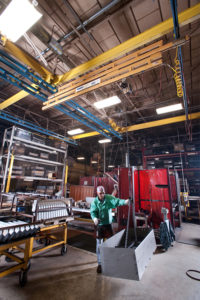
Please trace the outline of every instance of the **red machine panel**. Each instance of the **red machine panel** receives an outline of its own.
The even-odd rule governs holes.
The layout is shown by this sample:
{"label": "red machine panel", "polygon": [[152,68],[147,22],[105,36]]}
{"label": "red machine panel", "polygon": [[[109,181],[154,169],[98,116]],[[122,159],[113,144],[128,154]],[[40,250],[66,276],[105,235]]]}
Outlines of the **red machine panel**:
{"label": "red machine panel", "polygon": [[149,215],[149,222],[154,228],[158,228],[160,224],[163,220],[163,216],[161,212],[162,207],[168,208],[169,212],[168,216],[172,223],[172,217],[171,210],[172,212],[170,189],[168,177],[168,169],[156,169],[154,170],[145,170],[139,171],[139,180],[140,184],[139,197],[138,199],[139,201],[140,210],[148,211]]}
{"label": "red machine panel", "polygon": [[[135,212],[144,212],[149,215],[148,220],[149,224],[154,228],[158,228],[160,224],[163,220],[163,215],[161,212],[161,208],[164,207],[168,209],[169,211],[168,217],[173,225],[172,201],[177,201],[177,197],[175,176],[172,173],[170,176],[167,169],[141,170],[134,170],[134,184],[133,181],[132,174],[132,170],[127,168],[120,168],[119,177],[119,186],[120,198],[126,199],[127,198],[134,193],[135,199]],[[128,214],[128,207],[119,207],[118,212],[118,222],[119,230],[125,227]],[[129,188],[130,184],[131,182],[131,188]]]}
{"label": "red machine panel", "polygon": [[[133,185],[133,175],[132,168],[120,168],[119,171],[119,198],[123,199],[127,199],[132,196],[133,192],[137,195],[138,195],[138,185]],[[119,206],[118,209],[117,219],[118,221],[118,230],[124,229],[127,223],[128,213],[128,206]],[[138,177],[138,171],[134,171],[134,181],[136,181],[137,183]],[[135,206],[137,212],[139,209],[139,205],[138,201],[136,201]],[[130,221],[130,226],[133,226],[133,221],[131,216]],[[130,214],[132,217],[132,206],[131,208]]]}

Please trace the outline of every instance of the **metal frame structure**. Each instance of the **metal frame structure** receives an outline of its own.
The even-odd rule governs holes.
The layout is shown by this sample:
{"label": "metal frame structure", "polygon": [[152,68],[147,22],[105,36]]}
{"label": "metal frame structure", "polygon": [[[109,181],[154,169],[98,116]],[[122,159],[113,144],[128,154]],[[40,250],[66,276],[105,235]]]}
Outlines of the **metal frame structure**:
{"label": "metal frame structure", "polygon": [[[71,101],[69,105],[72,106],[76,110],[74,111],[67,107],[63,105],[56,105],[55,108],[67,115],[71,117],[94,130],[107,138],[111,139],[113,137],[109,134],[113,134],[120,139],[122,139],[121,135],[112,129],[112,127],[103,122],[99,119],[93,115],[88,111],[82,107],[77,104],[77,102],[75,106]],[[68,101],[67,105],[69,103]],[[95,123],[97,124],[92,124]]]}
{"label": "metal frame structure", "polygon": [[[48,95],[48,94],[43,93],[42,90],[43,90],[49,93],[53,93],[57,91],[56,85],[52,85],[48,83],[41,78],[37,75],[31,72],[28,68],[17,61],[4,51],[0,49],[0,62],[15,72],[15,75],[11,74],[9,71],[1,67],[0,70],[0,77],[11,84],[23,89],[27,92],[41,100],[45,100]],[[25,81],[20,78],[16,76],[17,73],[19,77],[20,76],[23,76],[24,78],[32,83],[32,85],[31,85]]]}
{"label": "metal frame structure", "polygon": [[[182,55],[181,46],[178,46],[177,50],[180,72],[180,77],[183,93],[183,99],[185,111],[186,119],[187,123],[188,121],[188,102],[186,88],[185,84],[183,68]],[[171,7],[173,20],[174,28],[174,35],[176,40],[180,37],[179,22],[178,17],[177,4],[177,0],[170,0]]]}
{"label": "metal frame structure", "polygon": [[[0,62],[7,66],[15,72],[15,74],[10,73],[9,71],[0,67],[0,77],[11,84],[19,88],[24,90],[25,92],[34,96],[43,102],[46,102],[49,93],[52,94],[57,91],[56,85],[52,85],[45,81],[37,75],[36,75],[23,65],[6,53],[0,49]],[[68,115],[83,124],[94,130],[97,130],[99,133],[108,138],[112,138],[109,134],[114,134],[115,137],[121,138],[119,134],[110,126],[103,122],[81,106],[73,102],[68,104],[70,108],[68,108],[60,105],[55,107],[64,114]],[[22,79],[17,77],[16,73],[32,83],[31,85]],[[24,121],[23,126],[30,129],[28,122]],[[3,118],[5,113],[2,113],[0,117]],[[43,90],[48,92],[48,94],[43,93]],[[13,116],[8,116],[11,118]],[[106,134],[105,129],[107,132]],[[14,122],[14,116],[13,119]]]}
{"label": "metal frame structure", "polygon": [[[22,239],[24,240],[17,241],[3,245],[0,245],[0,254],[4,256],[12,261],[17,262],[17,265],[15,265],[4,270],[0,272],[0,278],[8,275],[18,270],[22,270],[21,271],[19,275],[19,282],[21,286],[25,285],[27,281],[27,275],[29,268],[29,261],[30,257],[31,247],[30,239]],[[12,248],[17,248],[19,252],[23,252],[23,258],[19,258],[19,257],[7,251],[10,249],[14,249]],[[20,247],[24,244],[24,248]]]}
{"label": "metal frame structure", "polygon": [[[12,54],[19,59],[38,72],[45,80],[49,82],[50,80],[56,84],[70,80],[91,70],[118,57],[150,42],[151,42],[169,32],[173,30],[173,18],[171,18],[157,25],[134,37],[102,54],[87,62],[60,76],[55,76],[48,71],[43,68],[36,60],[32,58],[21,50],[15,45],[8,41],[2,37],[3,42],[4,44],[5,50]],[[180,27],[192,22],[198,19],[200,15],[200,5],[198,4],[182,12],[178,15]],[[20,94],[20,96],[16,95],[17,100],[13,97],[11,103],[9,100],[9,105],[12,103],[17,101],[24,97],[27,94]],[[113,1],[105,7],[106,11],[110,6],[115,5],[119,1]],[[80,120],[80,116],[76,116],[76,120]],[[85,23],[79,25],[81,29]],[[104,8],[98,12],[101,14]],[[85,123],[88,127],[91,124]],[[69,113],[63,112],[69,115],[70,111],[67,112]],[[61,111],[57,106],[56,108]]]}
{"label": "metal frame structure", "polygon": [[[142,129],[157,127],[180,122],[184,122],[186,120],[186,116],[185,115],[181,115],[181,116],[172,117],[154,121],[143,123],[141,123],[125,127],[119,132],[123,133],[133,131],[144,130]],[[88,137],[92,137],[98,135],[99,135],[99,133],[94,131],[93,132],[89,132],[87,133],[81,134],[74,136],[73,137],[74,140],[80,139]],[[200,117],[200,112],[196,112],[198,113],[192,113],[188,115],[189,119],[190,120],[199,119]]]}
{"label": "metal frame structure", "polygon": [[[15,132],[16,128],[14,125],[11,130],[10,128],[5,130],[2,145],[2,159],[5,158],[6,160],[5,169],[2,176],[3,180],[2,185],[2,192],[9,192],[10,183],[11,179],[35,180],[50,181],[54,183],[58,182],[62,183],[62,187],[63,193],[65,189],[66,175],[65,169],[67,162],[67,151],[68,147],[64,150],[52,147],[47,145],[39,144],[33,141],[26,140],[15,136]],[[62,178],[60,179],[51,179],[42,177],[24,176],[12,176],[12,171],[14,160],[19,160],[25,162],[35,163],[54,166],[57,168],[58,166],[63,167]],[[23,155],[12,155],[12,146],[17,142],[21,142],[27,146],[27,147],[41,151],[45,151],[50,152],[54,151],[57,153],[61,153],[64,155],[63,162],[64,163],[60,163],[56,161],[52,161]],[[9,144],[8,149],[8,153],[5,155],[3,155],[3,150],[6,142]],[[7,134],[10,129],[11,131],[10,138],[7,138]]]}
{"label": "metal frame structure", "polygon": [[158,42],[139,50],[96,69],[87,74],[68,82],[60,87],[57,92],[52,95],[48,99],[48,101],[44,103],[43,110],[56,105],[57,104],[64,102],[69,101],[74,98],[96,89],[117,81],[121,79],[125,78],[131,75],[140,73],[158,66],[162,65],[162,51],[168,50],[175,45],[171,43],[164,45],[162,40]]}
{"label": "metal frame structure", "polygon": [[70,143],[74,145],[77,145],[76,141],[73,140],[75,139],[71,139],[63,136],[50,130],[46,129],[28,121],[17,118],[12,115],[9,114],[4,112],[5,111],[0,111],[0,119],[13,123],[21,127],[32,130],[38,132],[47,136],[50,136],[57,139],[65,142]]}
{"label": "metal frame structure", "polygon": [[[59,83],[63,83],[70,80],[75,78],[93,69],[97,68],[97,67],[115,59],[122,55],[126,54],[144,45],[154,41],[168,33],[173,31],[173,20],[174,19],[170,18],[137,35],[115,47],[95,57],[87,62],[80,65],[69,71],[63,75],[59,75]],[[197,4],[190,8],[189,8],[182,12],[178,14],[179,22],[180,27],[184,26],[200,18],[200,4]]]}
{"label": "metal frame structure", "polygon": [[[40,230],[35,237],[32,237],[18,241],[16,241],[4,245],[0,245],[0,255],[5,255],[9,259],[18,263],[18,264],[14,266],[0,272],[0,278],[8,275],[18,270],[21,270],[19,277],[19,285],[24,286],[27,282],[27,274],[30,267],[30,260],[34,255],[43,251],[49,249],[59,246],[61,246],[61,255],[65,255],[67,252],[67,222],[74,218],[68,218],[65,222],[53,225],[46,226],[40,229]],[[34,242],[39,240],[44,240],[45,242],[44,246],[43,246],[38,249],[34,249]],[[11,252],[8,251],[11,249],[15,249],[24,254],[24,258],[19,258],[18,256]],[[62,238],[57,237],[56,234],[61,231],[63,232]],[[21,245],[26,245],[23,249]],[[54,241],[51,245],[50,241]]]}

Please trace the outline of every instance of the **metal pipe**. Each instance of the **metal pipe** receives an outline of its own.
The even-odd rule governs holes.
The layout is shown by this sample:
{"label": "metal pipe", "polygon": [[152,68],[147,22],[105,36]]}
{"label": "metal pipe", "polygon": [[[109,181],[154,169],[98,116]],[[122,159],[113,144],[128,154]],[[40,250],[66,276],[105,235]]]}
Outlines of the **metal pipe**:
{"label": "metal pipe", "polygon": [[44,57],[43,56],[40,52],[39,50],[35,45],[27,34],[28,33],[24,33],[24,37],[33,49],[39,56],[41,60],[44,64],[46,66],[48,66],[48,64]]}
{"label": "metal pipe", "polygon": [[125,167],[128,168],[129,166],[129,155],[126,151],[125,156]]}
{"label": "metal pipe", "polygon": [[80,25],[81,27],[85,32],[92,41],[93,39],[93,37],[91,35],[86,29],[79,17],[75,11],[72,7],[67,0],[63,0],[63,2],[73,15],[77,21]]}
{"label": "metal pipe", "polygon": [[[88,19],[83,22],[83,23],[76,27],[76,30],[79,30],[86,26],[101,15],[120,2],[120,0],[113,0],[103,8],[101,9],[96,13]],[[56,41],[59,43],[68,38],[76,31],[74,30],[72,30],[72,31],[68,33]],[[42,55],[46,53],[50,50],[49,46],[48,48],[41,52],[41,56]],[[38,58],[37,56],[36,58]]]}
{"label": "metal pipe", "polygon": [[134,178],[135,180],[134,175],[135,167],[132,167],[132,210],[133,218],[134,234],[135,242],[137,242],[137,230],[136,228],[137,226],[135,212],[135,183]]}
{"label": "metal pipe", "polygon": [[106,148],[105,147],[106,147],[104,142],[104,173],[106,172]]}

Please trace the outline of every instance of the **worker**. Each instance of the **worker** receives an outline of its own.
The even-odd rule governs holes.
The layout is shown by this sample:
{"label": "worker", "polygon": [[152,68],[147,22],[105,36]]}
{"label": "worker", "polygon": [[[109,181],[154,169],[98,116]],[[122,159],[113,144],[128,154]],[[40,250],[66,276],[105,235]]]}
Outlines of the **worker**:
{"label": "worker", "polygon": [[101,273],[101,265],[100,252],[100,248],[99,248],[105,238],[110,238],[113,234],[112,225],[112,209],[113,209],[119,206],[126,205],[129,203],[129,199],[124,200],[120,199],[108,194],[105,194],[105,190],[103,186],[98,186],[97,189],[97,196],[93,201],[91,204],[90,211],[91,217],[94,223],[96,231],[96,249],[98,266],[97,269],[97,273]]}

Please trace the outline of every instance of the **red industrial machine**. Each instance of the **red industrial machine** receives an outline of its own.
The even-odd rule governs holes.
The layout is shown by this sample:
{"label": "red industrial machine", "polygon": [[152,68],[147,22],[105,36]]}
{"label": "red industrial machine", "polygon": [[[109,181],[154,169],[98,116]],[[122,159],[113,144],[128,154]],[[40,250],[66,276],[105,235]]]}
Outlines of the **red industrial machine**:
{"label": "red industrial machine", "polygon": [[[161,222],[163,222],[163,213],[161,212],[162,208],[168,209],[168,218],[174,228],[180,226],[181,222],[180,203],[180,196],[179,181],[177,172],[166,169],[138,170],[134,167],[128,168],[119,168],[110,173],[105,177],[97,177],[93,176],[87,177],[82,177],[80,180],[80,185],[89,185],[94,186],[95,195],[96,197],[96,187],[100,185],[104,186],[106,193],[112,194],[114,187],[115,181],[118,181],[119,189],[117,197],[124,199],[133,198],[134,202],[136,217],[138,217],[142,214],[148,217],[148,224],[155,229],[159,228]],[[118,231],[126,227],[128,218],[128,206],[118,207],[117,217],[118,225]],[[130,217],[130,227],[133,227],[133,221]],[[133,215],[132,207],[129,215]]]}
{"label": "red industrial machine", "polygon": [[[180,195],[178,177],[177,173],[173,171],[166,169],[138,170],[133,167],[128,168],[119,168],[119,197],[123,199],[132,198],[134,199],[135,210],[136,214],[143,213],[148,216],[148,224],[155,229],[159,228],[160,224],[163,220],[162,208],[165,208],[169,210],[168,217],[173,227],[180,226],[181,221],[180,206]],[[124,206],[118,208],[118,229],[120,230],[126,226],[128,215],[128,207]],[[130,226],[132,225],[130,222]]]}

